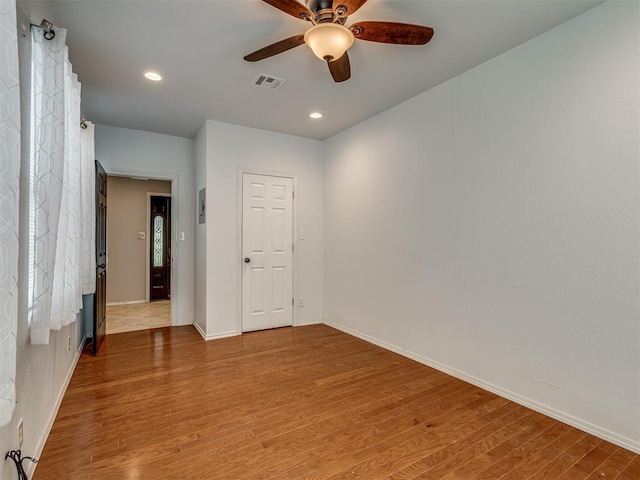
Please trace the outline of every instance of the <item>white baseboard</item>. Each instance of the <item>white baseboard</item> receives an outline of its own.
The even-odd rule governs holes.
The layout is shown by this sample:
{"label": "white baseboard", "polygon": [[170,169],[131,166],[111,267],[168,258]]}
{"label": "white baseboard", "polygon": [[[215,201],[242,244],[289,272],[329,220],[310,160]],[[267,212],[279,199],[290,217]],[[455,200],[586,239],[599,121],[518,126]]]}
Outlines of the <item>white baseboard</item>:
{"label": "white baseboard", "polygon": [[[243,334],[241,332],[233,331],[207,335],[197,323],[193,321],[193,325],[203,338],[206,341],[237,336]],[[316,321],[306,321],[299,323],[294,327],[320,324],[324,323],[320,320]]]}
{"label": "white baseboard", "polygon": [[107,307],[116,306],[137,304],[150,303],[145,300],[133,300],[135,301],[115,302],[111,302],[106,304]]}
{"label": "white baseboard", "polygon": [[[65,378],[62,389],[61,390],[56,401],[54,408],[40,440],[37,445],[34,458],[39,459],[41,456],[47,440],[56,418],[63,399],[81,355],[84,348],[87,337],[84,335],[80,343],[77,351]],[[24,462],[29,464],[26,474],[28,478],[32,478],[37,466],[37,463],[29,462]]]}
{"label": "white baseboard", "polygon": [[325,324],[351,335],[411,359],[479,387],[559,421],[640,455],[640,443],[565,413],[484,381],[415,353],[401,348],[363,333],[356,331],[337,323],[325,321]]}
{"label": "white baseboard", "polygon": [[240,335],[241,334],[235,331],[207,335],[195,321],[193,325],[203,338],[206,342],[207,341],[218,339],[231,337]]}
{"label": "white baseboard", "polygon": [[305,320],[307,321],[302,321],[296,324],[295,326],[305,326],[310,325],[323,324],[322,320]]}
{"label": "white baseboard", "polygon": [[188,326],[195,325],[195,321],[192,320],[192,321],[181,322],[174,325],[175,324],[171,324],[171,326],[176,327]]}

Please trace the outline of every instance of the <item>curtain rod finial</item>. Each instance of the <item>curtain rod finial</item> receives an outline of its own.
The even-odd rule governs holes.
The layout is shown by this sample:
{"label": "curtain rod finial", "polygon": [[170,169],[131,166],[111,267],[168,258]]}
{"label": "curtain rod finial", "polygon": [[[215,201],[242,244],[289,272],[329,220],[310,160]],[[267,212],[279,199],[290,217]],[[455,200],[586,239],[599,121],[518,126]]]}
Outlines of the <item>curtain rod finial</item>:
{"label": "curtain rod finial", "polygon": [[45,39],[50,40],[52,40],[55,36],[55,32],[53,29],[53,23],[45,19],[43,19],[40,25],[45,31],[44,34]]}

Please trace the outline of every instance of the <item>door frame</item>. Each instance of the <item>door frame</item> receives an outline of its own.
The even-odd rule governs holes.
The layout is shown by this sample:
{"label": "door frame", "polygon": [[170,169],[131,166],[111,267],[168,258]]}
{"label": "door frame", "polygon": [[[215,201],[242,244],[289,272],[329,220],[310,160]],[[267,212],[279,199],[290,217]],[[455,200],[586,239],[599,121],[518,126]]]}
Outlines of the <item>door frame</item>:
{"label": "door frame", "polygon": [[[127,177],[142,180],[159,180],[171,182],[171,243],[172,247],[171,256],[171,263],[172,267],[170,272],[171,292],[172,296],[171,307],[171,326],[177,326],[178,313],[177,308],[177,302],[179,287],[177,279],[177,275],[180,257],[177,252],[177,248],[179,236],[178,228],[179,224],[178,193],[178,174],[144,172],[132,170],[116,169],[105,169],[108,176]],[[108,237],[107,239],[107,271],[108,269]],[[149,260],[149,255],[147,254],[147,263]],[[149,210],[147,207],[147,216]],[[146,227],[148,232],[148,224]]]}
{"label": "door frame", "polygon": [[[148,304],[150,301],[150,247],[150,224],[151,218],[150,213],[152,196],[161,197],[166,197],[171,198],[171,209],[170,216],[173,217],[173,183],[172,186],[172,193],[161,193],[147,192],[146,209],[145,252],[146,260],[145,267],[146,283],[145,287],[146,291],[145,297]],[[173,220],[172,218],[170,223],[171,235],[170,243],[171,253],[171,260],[173,261],[174,238],[173,237]],[[171,263],[170,274],[170,292],[173,293],[173,280],[172,275],[173,263]]]}
{"label": "door frame", "polygon": [[242,307],[243,295],[243,291],[242,278],[244,265],[242,261],[243,255],[243,174],[259,175],[292,179],[294,192],[292,212],[293,217],[292,222],[292,243],[293,247],[292,264],[292,295],[294,300],[292,308],[292,327],[298,327],[298,307],[296,299],[298,298],[298,224],[297,203],[298,199],[297,188],[297,177],[292,174],[258,169],[260,170],[238,167],[237,190],[237,238],[236,247],[237,269],[237,306],[236,310],[237,314],[237,331],[239,335],[243,335],[242,323],[243,311]]}

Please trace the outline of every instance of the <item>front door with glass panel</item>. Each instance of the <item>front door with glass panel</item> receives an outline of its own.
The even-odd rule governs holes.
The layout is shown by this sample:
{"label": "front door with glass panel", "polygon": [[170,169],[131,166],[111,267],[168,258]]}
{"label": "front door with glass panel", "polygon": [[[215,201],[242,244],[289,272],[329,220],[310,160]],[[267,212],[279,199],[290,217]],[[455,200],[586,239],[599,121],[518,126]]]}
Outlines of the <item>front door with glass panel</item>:
{"label": "front door with glass panel", "polygon": [[149,297],[151,301],[170,299],[170,272],[171,246],[170,241],[171,237],[170,224],[171,198],[163,196],[150,196],[150,205],[150,290]]}

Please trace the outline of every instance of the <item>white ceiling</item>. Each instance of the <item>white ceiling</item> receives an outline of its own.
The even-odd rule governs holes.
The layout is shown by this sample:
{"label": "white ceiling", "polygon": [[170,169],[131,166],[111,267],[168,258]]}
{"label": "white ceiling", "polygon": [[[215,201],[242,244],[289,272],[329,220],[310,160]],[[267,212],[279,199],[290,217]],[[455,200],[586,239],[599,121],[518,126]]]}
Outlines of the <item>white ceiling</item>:
{"label": "white ceiling", "polygon": [[[69,30],[67,40],[72,62],[82,84],[83,114],[92,122],[193,138],[207,119],[320,139],[324,139],[358,122],[395,105],[506,51],[603,2],[598,0],[369,0],[346,24],[364,20],[383,20],[426,25],[436,30],[432,42],[422,47],[387,45],[358,40],[350,50],[352,78],[343,84],[334,83],[326,66],[304,45],[274,57],[255,63],[244,62],[243,56],[268,44],[305,31],[309,24],[288,15],[259,0],[56,0],[40,1],[18,0],[35,24],[43,18]],[[255,87],[250,83],[259,72],[287,79],[283,87],[274,92]],[[155,84],[143,78],[142,72],[148,69],[158,70],[166,77],[163,82]],[[314,109],[325,112],[323,120],[310,120],[307,114]]]}

